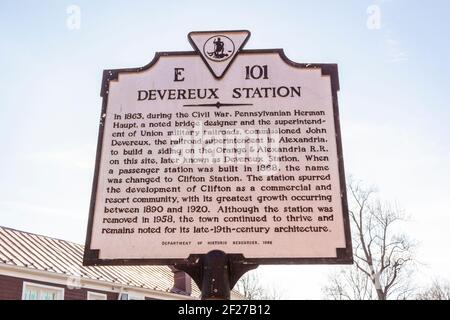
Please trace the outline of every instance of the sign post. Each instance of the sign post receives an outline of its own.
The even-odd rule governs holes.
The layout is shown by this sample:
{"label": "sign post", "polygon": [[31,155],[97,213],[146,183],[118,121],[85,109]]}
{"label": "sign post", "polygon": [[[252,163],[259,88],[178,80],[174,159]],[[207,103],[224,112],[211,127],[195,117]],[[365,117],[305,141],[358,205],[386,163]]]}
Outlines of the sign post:
{"label": "sign post", "polygon": [[101,94],[103,100],[84,260],[84,265],[133,265],[140,264],[171,265],[190,274],[202,291],[202,298],[229,298],[229,291],[243,274],[261,264],[349,264],[353,262],[347,204],[337,97],[339,86],[336,64],[295,63],[289,60],[281,49],[243,49],[250,36],[249,30],[225,31],[192,32],[187,36],[195,51],[156,53],[154,60],[142,68],[104,70]]}

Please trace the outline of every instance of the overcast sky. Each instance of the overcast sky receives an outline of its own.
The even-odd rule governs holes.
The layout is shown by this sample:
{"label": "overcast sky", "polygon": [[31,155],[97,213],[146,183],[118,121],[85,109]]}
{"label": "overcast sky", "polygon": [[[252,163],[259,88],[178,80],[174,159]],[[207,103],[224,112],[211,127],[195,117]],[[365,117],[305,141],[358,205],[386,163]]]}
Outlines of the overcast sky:
{"label": "overcast sky", "polygon": [[[420,281],[425,282],[437,277],[450,278],[449,230],[450,220],[450,105],[450,48],[448,40],[450,29],[450,4],[445,0],[432,2],[399,0],[385,1],[241,1],[100,1],[10,1],[0,0],[0,225],[77,242],[84,243],[94,164],[101,100],[99,94],[103,69],[135,67],[146,65],[157,51],[191,50],[187,37],[188,32],[196,30],[217,30],[248,29],[253,33],[245,48],[283,48],[290,59],[302,63],[338,63],[341,87],[339,98],[346,173],[377,187],[384,198],[398,204],[411,218],[404,230],[419,243]],[[322,286],[332,266],[268,266],[258,269],[266,284],[276,286],[285,298],[320,298]],[[80,21],[73,19],[78,12],[82,13]]]}

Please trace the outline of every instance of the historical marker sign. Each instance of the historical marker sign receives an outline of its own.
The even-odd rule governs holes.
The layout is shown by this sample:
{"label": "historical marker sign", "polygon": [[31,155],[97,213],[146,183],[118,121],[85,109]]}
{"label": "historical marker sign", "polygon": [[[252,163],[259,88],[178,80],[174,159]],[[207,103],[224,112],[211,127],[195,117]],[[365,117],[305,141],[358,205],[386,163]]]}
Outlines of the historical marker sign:
{"label": "historical marker sign", "polygon": [[188,39],[196,51],[158,53],[149,65],[134,69],[105,70],[101,94],[103,102],[84,264],[163,264],[182,263],[191,255],[201,255],[218,249],[228,254],[242,254],[247,261],[260,264],[285,263],[351,263],[352,257],[338,114],[337,92],[339,88],[336,64],[301,64],[290,61],[280,49],[242,50],[250,35],[248,31],[191,32]]}

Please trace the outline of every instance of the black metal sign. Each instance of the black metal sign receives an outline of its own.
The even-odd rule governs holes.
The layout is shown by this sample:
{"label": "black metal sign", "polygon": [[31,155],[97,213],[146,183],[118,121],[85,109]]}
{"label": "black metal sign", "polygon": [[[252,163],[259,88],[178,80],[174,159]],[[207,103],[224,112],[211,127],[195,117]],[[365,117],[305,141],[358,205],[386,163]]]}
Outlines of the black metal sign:
{"label": "black metal sign", "polygon": [[198,265],[224,254],[232,285],[246,271],[260,264],[352,264],[352,252],[348,214],[337,95],[339,88],[337,64],[296,63],[289,60],[281,49],[243,49],[250,35],[247,30],[225,31],[191,32],[188,37],[195,51],[177,52],[158,52],[149,64],[139,68],[104,70],[101,94],[103,99],[84,259],[84,265],[128,265],[147,264],[174,265],[190,273],[200,286],[205,269]]}

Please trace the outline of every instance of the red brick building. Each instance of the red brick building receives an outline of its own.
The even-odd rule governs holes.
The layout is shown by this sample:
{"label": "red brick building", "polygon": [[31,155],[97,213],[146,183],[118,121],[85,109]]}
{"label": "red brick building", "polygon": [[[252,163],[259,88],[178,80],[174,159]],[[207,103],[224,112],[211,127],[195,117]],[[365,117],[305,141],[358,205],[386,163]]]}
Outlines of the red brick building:
{"label": "red brick building", "polygon": [[[188,275],[183,272],[173,270],[167,266],[104,266],[88,267],[82,266],[82,260],[84,247],[79,244],[4,227],[0,227],[0,300],[12,299],[17,300],[33,300],[37,299],[56,300],[112,300],[151,299],[198,299],[200,292],[198,288]],[[237,292],[232,292],[232,299],[242,298]]]}

